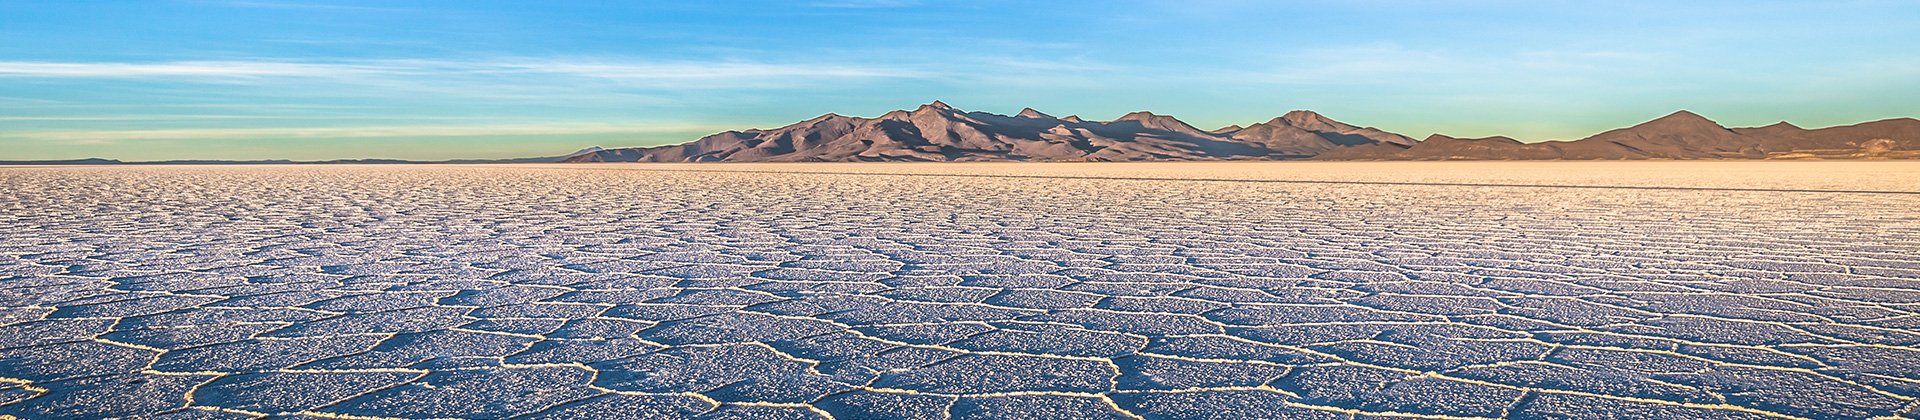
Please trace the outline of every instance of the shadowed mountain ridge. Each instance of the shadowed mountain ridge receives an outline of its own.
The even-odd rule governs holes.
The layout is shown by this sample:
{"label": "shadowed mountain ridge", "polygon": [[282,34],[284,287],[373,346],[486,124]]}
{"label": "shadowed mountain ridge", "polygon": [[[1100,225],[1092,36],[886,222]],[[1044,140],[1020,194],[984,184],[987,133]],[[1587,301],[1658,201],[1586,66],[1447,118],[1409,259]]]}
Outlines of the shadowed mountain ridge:
{"label": "shadowed mountain ridge", "polygon": [[1784,122],[1753,128],[1728,128],[1703,116],[1685,110],[1629,127],[1607,131],[1579,140],[1524,143],[1505,137],[1462,139],[1437,134],[1410,146],[1379,145],[1333,150],[1315,157],[1322,160],[1630,160],[1655,159],[1799,159],[1920,158],[1920,120],[1899,118],[1817,129],[1806,129]]}
{"label": "shadowed mountain ridge", "polygon": [[899,109],[874,118],[850,117],[830,114],[779,128],[721,132],[686,144],[638,148],[613,149],[575,156],[567,162],[716,162],[879,161],[1136,161],[1161,160],[1284,159],[1307,158],[1328,150],[1380,143],[1407,145],[1415,143],[1411,139],[1376,129],[1349,125],[1309,111],[1296,111],[1261,124],[1204,131],[1173,117],[1144,111],[1130,113],[1111,121],[1087,121],[1074,116],[1056,117],[1027,107],[1013,116],[959,110],[937,100],[909,111]]}

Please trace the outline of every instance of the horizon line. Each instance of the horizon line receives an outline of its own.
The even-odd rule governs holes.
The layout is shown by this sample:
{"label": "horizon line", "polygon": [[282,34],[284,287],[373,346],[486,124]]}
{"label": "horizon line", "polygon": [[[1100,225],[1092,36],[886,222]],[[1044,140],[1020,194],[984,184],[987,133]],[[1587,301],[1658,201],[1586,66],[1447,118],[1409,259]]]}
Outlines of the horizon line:
{"label": "horizon line", "polygon": [[[34,131],[0,133],[0,140],[11,139],[65,141],[72,144],[107,145],[129,142],[163,140],[249,139],[321,139],[376,138],[405,139],[507,136],[550,136],[706,132],[698,137],[676,142],[622,146],[595,145],[581,148],[628,149],[683,145],[720,133],[773,130],[828,117],[837,117],[873,120],[895,112],[909,112],[926,107],[951,109],[965,114],[980,113],[1018,119],[1021,111],[1032,110],[1056,119],[1079,118],[1077,113],[1056,117],[1032,107],[1024,107],[1010,114],[964,109],[936,99],[911,108],[895,109],[870,117],[828,112],[807,119],[772,127],[730,128],[721,124],[664,124],[644,123],[626,124],[593,122],[471,125],[456,124],[301,127],[200,128],[158,129]],[[387,160],[427,163],[475,160],[506,160],[560,156],[556,154],[463,157],[453,156],[428,159],[369,156],[301,160],[275,157],[247,159],[189,158],[140,160],[96,154],[73,157],[37,159],[0,159],[15,162],[52,162],[96,159],[132,163],[160,163],[184,161],[235,162],[284,161],[299,163],[323,163],[332,161]],[[1727,129],[1752,129],[1782,124],[1809,130],[1843,127],[1895,120],[1920,120],[1917,116],[1899,116],[1812,128],[1783,119],[1769,125],[1730,127],[1685,108],[1657,117],[1571,139],[1522,140],[1506,135],[1457,137],[1438,132],[1419,137],[1392,132],[1419,141],[1442,137],[1471,140],[1475,139],[1506,138],[1528,144],[1570,142],[1683,114],[1699,117]],[[1237,123],[1213,129],[1193,127],[1208,132],[1269,122],[1296,113],[1308,113],[1358,127],[1379,129],[1371,125],[1341,121],[1307,108],[1296,108],[1268,120],[1244,124]],[[1087,123],[1112,123],[1135,113],[1169,117],[1185,123],[1177,116],[1139,109],[1111,119],[1081,119]]]}

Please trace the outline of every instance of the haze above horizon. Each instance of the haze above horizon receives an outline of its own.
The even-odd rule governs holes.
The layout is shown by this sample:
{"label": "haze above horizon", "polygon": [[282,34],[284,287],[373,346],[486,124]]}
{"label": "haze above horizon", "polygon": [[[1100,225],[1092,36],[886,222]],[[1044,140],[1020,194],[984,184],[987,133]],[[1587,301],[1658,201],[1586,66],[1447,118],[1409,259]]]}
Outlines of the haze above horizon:
{"label": "haze above horizon", "polygon": [[489,158],[555,155],[593,145],[616,147],[679,143],[726,129],[779,126],[827,113],[870,116],[939,99],[963,109],[1012,114],[1023,107],[1102,120],[1141,110],[1177,116],[1204,129],[1261,122],[1294,109],[1311,109],[1343,121],[1419,137],[1435,132],[1462,137],[1506,135],[1530,141],[1576,138],[1688,109],[1730,126],[1763,126],[1783,119],[1811,128],[1920,114],[1920,26],[1920,3],[1891,1],[1739,2],[1306,1],[1056,2],[1042,8],[1011,1],[846,0],[621,4],[563,1],[533,4],[439,1],[164,0],[149,2],[0,2],[0,88],[0,161],[100,157],[130,160],[204,159]]}

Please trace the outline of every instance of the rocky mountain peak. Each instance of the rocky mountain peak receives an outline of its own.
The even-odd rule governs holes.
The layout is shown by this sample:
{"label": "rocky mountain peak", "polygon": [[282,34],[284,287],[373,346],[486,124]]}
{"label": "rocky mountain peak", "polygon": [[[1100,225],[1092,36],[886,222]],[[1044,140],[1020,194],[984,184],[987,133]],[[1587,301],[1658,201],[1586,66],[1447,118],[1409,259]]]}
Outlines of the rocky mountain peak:
{"label": "rocky mountain peak", "polygon": [[1680,110],[1673,113],[1647,122],[1639,126],[1698,126],[1711,125],[1719,128],[1719,124],[1705,117],[1687,110]]}
{"label": "rocky mountain peak", "polygon": [[1336,121],[1316,112],[1305,110],[1295,110],[1287,113],[1280,117],[1271,120],[1268,124],[1286,125],[1311,131],[1341,131],[1350,130],[1357,127]]}
{"label": "rocky mountain peak", "polygon": [[1871,148],[1876,158],[1919,156],[1920,144],[1920,120],[1897,118],[1846,126],[1807,130],[1784,122],[1764,127],[1729,129],[1690,111],[1680,111],[1631,127],[1607,131],[1581,140],[1525,143],[1507,137],[1457,138],[1436,134],[1421,142],[1377,128],[1349,125],[1309,110],[1292,111],[1264,123],[1201,131],[1173,117],[1140,110],[1111,121],[1085,121],[1076,116],[1055,118],[1028,107],[1013,116],[958,110],[939,100],[909,110],[895,110],[875,119],[829,114],[779,129],[726,131],[679,145],[580,151],[562,160],[570,162],[699,162],[722,161],[781,162],[812,161],[1102,161],[1256,159],[1418,159],[1714,159],[1788,156],[1853,157]]}
{"label": "rocky mountain peak", "polygon": [[1051,115],[1038,111],[1029,107],[1027,108],[1023,108],[1016,116],[1024,118],[1035,119],[1055,119]]}
{"label": "rocky mountain peak", "polygon": [[934,101],[909,110],[896,110],[875,118],[827,115],[778,129],[725,132],[680,145],[608,150],[590,154],[599,161],[683,162],[734,161],[785,162],[789,161],[954,160],[1120,161],[1135,160],[1293,159],[1307,157],[1331,150],[1378,143],[1381,135],[1399,137],[1388,132],[1313,132],[1293,125],[1321,128],[1351,127],[1308,111],[1292,112],[1275,125],[1233,126],[1215,132],[1202,131],[1174,117],[1146,111],[1131,112],[1111,121],[1085,121],[1076,116],[1058,118],[1028,107],[1011,116],[959,110],[941,101]]}

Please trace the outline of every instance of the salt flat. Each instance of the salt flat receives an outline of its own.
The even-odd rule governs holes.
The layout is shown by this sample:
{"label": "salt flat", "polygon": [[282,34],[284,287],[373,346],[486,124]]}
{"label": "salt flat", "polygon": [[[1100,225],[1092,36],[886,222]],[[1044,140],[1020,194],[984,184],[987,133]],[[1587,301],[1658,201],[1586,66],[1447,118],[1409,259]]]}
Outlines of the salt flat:
{"label": "salt flat", "polygon": [[1339,163],[453,165],[0,168],[0,413],[33,418],[176,414],[197,417],[307,416],[633,418],[1368,418],[1372,417],[1819,418],[1920,417],[1920,162]]}

